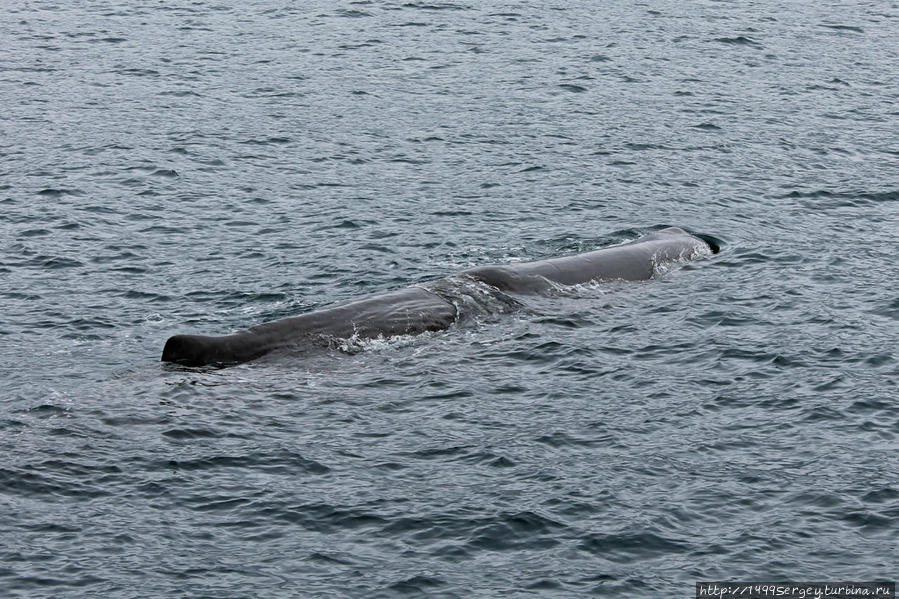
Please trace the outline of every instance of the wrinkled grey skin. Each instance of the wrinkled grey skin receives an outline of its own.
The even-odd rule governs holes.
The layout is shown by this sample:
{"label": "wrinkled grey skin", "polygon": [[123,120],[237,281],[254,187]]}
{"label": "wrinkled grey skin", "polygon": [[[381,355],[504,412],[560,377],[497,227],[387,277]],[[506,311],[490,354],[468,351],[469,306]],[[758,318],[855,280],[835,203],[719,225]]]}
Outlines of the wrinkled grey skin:
{"label": "wrinkled grey skin", "polygon": [[224,366],[250,361],[277,349],[325,338],[354,338],[365,339],[448,329],[460,316],[458,305],[448,300],[444,290],[459,280],[470,279],[486,285],[500,293],[531,294],[544,292],[559,284],[564,286],[597,281],[620,280],[633,281],[650,279],[657,267],[677,261],[684,261],[709,253],[709,243],[672,226],[629,243],[582,254],[527,263],[478,267],[464,271],[455,276],[425,284],[371,296],[345,304],[263,324],[227,336],[175,335],[167,340],[161,360],[191,366],[215,365]]}

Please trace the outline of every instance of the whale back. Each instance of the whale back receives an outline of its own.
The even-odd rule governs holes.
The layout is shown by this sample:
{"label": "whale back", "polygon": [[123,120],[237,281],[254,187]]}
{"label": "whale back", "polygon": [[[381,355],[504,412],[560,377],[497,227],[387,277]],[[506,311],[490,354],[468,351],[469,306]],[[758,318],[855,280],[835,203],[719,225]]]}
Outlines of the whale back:
{"label": "whale back", "polygon": [[312,341],[325,342],[329,339],[357,337],[365,339],[406,334],[413,334],[448,328],[456,319],[456,309],[437,295],[422,288],[411,287],[361,299],[350,303],[258,325],[243,331],[224,336],[176,335],[167,339],[161,360],[190,366],[211,365],[225,366],[253,360],[275,349]]}
{"label": "whale back", "polygon": [[[684,261],[715,252],[715,246],[680,229],[672,227],[658,231],[632,242],[577,255],[509,265],[485,266],[463,271],[460,275],[425,284],[371,296],[345,304],[258,325],[243,331],[224,336],[176,335],[168,339],[163,350],[162,361],[192,366],[234,364],[253,360],[277,348],[347,338],[368,339],[446,329],[456,321],[474,296],[486,298],[501,306],[521,305],[504,291],[517,294],[541,293],[558,285],[573,285],[597,281],[621,280],[632,281],[650,279],[659,267],[678,261]],[[488,286],[468,293],[466,285],[458,286],[460,279]]]}
{"label": "whale back", "polygon": [[504,266],[485,266],[467,270],[462,273],[506,291],[524,293],[538,293],[556,285],[572,285],[594,282],[618,280],[633,281],[646,280],[653,277],[658,267],[678,261],[684,261],[695,258],[704,253],[711,253],[710,244],[676,227],[670,227],[621,245],[601,249],[586,253],[570,256]]}

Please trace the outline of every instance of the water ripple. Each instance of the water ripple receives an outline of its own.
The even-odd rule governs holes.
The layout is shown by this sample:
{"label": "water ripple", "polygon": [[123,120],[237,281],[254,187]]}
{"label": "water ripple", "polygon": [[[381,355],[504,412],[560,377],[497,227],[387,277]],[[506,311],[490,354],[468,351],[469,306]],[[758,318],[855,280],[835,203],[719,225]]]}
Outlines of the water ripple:
{"label": "water ripple", "polygon": [[[887,579],[896,568],[889,548],[899,510],[896,320],[897,171],[895,58],[899,13],[885,4],[723,3],[634,5],[520,2],[506,7],[454,2],[264,3],[202,2],[131,6],[120,2],[10,4],[0,28],[4,52],[0,72],[0,278],[0,431],[0,586],[9,597],[134,597],[146,588],[161,596],[482,597],[689,596],[696,580],[754,578],[761,572],[783,579]],[[634,239],[664,222],[700,232],[719,252],[641,283],[615,283],[561,290],[523,305],[477,286],[437,289],[473,316],[447,331],[407,338],[300,349],[224,371],[159,366],[161,341],[180,330],[221,334],[370,293],[436,281],[466,268],[572,254]]]}

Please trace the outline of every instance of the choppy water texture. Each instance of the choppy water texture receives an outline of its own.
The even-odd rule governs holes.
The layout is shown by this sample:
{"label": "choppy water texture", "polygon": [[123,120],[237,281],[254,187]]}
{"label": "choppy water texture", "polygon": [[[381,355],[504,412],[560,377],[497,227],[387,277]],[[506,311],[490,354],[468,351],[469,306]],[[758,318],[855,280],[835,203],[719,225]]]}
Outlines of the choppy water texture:
{"label": "choppy water texture", "polygon": [[[4,597],[684,597],[697,579],[895,579],[899,506],[897,375],[899,204],[899,6],[894,2],[809,3],[745,2],[250,2],[227,4],[200,1],[159,3],[7,2],[0,20],[0,366],[0,594]],[[641,283],[601,285],[538,298],[525,308],[416,338],[347,345],[314,356],[294,351],[225,370],[191,370],[158,363],[163,341],[173,333],[220,334],[368,293],[425,282],[474,265],[546,258],[628,241],[667,224],[721,239],[723,252]]]}

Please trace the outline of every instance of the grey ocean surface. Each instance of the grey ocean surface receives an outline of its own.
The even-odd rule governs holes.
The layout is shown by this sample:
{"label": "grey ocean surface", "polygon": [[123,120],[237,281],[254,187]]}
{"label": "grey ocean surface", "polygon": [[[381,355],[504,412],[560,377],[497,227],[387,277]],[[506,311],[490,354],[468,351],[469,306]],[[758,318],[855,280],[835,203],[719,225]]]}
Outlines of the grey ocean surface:
{"label": "grey ocean surface", "polygon": [[[899,3],[883,2],[356,2],[126,2],[4,2],[0,26],[0,594],[3,598],[280,597],[687,597],[696,580],[891,580],[899,562]],[[339,343],[325,352],[290,351],[230,369],[188,369],[159,363],[164,339],[175,333],[222,334],[366,294],[426,282],[475,265],[543,259],[625,242],[669,224],[721,240],[721,254],[661,273],[650,282],[595,285],[528,299],[527,307],[420,337]]]}

